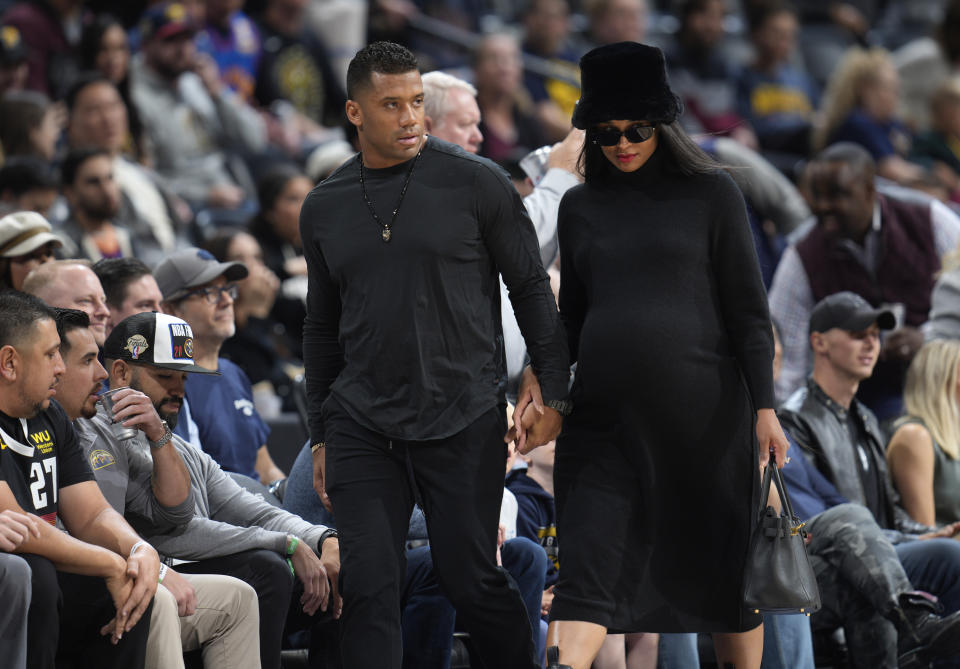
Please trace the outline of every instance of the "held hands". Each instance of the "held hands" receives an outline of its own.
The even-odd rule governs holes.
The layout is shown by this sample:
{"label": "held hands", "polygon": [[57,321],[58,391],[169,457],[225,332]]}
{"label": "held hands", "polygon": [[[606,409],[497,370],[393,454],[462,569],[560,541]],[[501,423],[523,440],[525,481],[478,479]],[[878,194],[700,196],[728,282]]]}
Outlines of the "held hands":
{"label": "held hands", "polygon": [[116,393],[113,411],[115,421],[125,426],[139,429],[152,441],[158,441],[163,437],[166,431],[149,397],[143,393],[132,389],[123,389]]}
{"label": "held hands", "polygon": [[123,633],[130,630],[137,624],[156,593],[160,565],[158,553],[150,545],[143,545],[124,562],[121,556],[117,556],[116,571],[105,579],[107,588],[111,595],[117,612],[114,618],[100,629],[102,635],[111,634],[113,644],[117,644],[122,639]]}
{"label": "held hands", "polygon": [[785,465],[786,454],[790,446],[773,409],[759,409],[757,413],[756,431],[759,443],[760,465],[761,469],[768,463],[770,451],[774,452],[778,469]]}
{"label": "held hands", "polygon": [[[339,575],[339,549],[338,542],[335,549],[328,547],[329,539],[324,542],[323,553],[328,554],[323,562],[304,541],[299,541],[291,558],[295,574],[303,584],[304,592],[300,600],[304,612],[312,616],[318,610],[327,611],[331,589],[327,567],[334,567]],[[337,607],[339,600],[339,595],[334,591],[335,603],[335,615],[339,615]],[[332,550],[336,553],[327,553]]]}
{"label": "held hands", "polygon": [[562,417],[556,410],[544,406],[538,381],[531,368],[527,367],[524,372],[513,417],[514,425],[505,436],[504,442],[515,441],[518,453],[524,454],[555,439],[559,435],[562,425]]}
{"label": "held hands", "polygon": [[10,510],[4,510],[0,515],[0,551],[11,552],[28,540],[31,534],[36,538],[40,538],[40,531],[39,520],[34,516]]}

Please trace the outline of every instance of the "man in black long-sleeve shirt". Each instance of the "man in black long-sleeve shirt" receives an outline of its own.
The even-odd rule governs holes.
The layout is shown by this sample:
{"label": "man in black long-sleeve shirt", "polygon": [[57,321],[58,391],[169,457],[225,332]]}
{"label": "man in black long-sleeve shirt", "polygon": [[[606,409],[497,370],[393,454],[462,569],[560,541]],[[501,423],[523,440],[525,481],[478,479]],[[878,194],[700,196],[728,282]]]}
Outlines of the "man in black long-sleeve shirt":
{"label": "man in black long-sleeve shirt", "polygon": [[301,212],[301,234],[309,272],[308,314],[303,334],[316,488],[326,485],[341,534],[344,665],[353,668],[400,666],[399,590],[404,574],[404,538],[413,502],[418,501],[425,512],[437,574],[486,666],[504,669],[539,666],[520,596],[494,561],[498,515],[503,483],[505,415],[502,390],[504,370],[497,272],[503,275],[542,390],[546,422],[557,425],[567,396],[568,352],[548,279],[541,265],[535,233],[519,197],[503,173],[493,164],[423,133],[423,89],[414,57],[400,45],[378,42],[360,51],[349,66],[347,117],[358,129],[361,151],[310,194]]}

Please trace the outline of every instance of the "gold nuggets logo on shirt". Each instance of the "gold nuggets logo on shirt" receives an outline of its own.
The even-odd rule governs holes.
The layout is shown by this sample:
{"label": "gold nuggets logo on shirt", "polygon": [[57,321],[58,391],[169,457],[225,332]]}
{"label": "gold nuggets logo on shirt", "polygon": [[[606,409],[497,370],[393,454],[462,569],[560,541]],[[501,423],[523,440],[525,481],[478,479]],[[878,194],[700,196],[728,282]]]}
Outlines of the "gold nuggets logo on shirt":
{"label": "gold nuggets logo on shirt", "polygon": [[92,469],[96,471],[115,464],[115,457],[110,453],[101,449],[97,449],[90,452],[89,457],[89,461]]}
{"label": "gold nuggets logo on shirt", "polygon": [[17,47],[20,43],[21,39],[19,30],[15,27],[11,26],[5,26],[0,29],[0,40],[7,49],[11,49]]}
{"label": "gold nuggets logo on shirt", "polygon": [[133,360],[137,360],[141,354],[149,348],[149,344],[145,337],[139,334],[136,334],[127,339],[127,345],[123,348],[129,352]]}
{"label": "gold nuggets logo on shirt", "polygon": [[165,15],[168,20],[180,22],[185,20],[186,14],[185,7],[179,3],[172,3],[166,8]]}

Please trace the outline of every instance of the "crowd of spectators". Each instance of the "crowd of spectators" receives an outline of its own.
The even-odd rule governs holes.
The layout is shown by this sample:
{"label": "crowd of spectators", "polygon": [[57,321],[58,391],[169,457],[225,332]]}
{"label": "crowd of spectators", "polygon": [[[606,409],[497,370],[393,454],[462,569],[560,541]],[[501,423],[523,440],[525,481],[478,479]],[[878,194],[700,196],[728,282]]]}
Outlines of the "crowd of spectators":
{"label": "crowd of spectators", "polygon": [[[960,0],[471,0],[195,0],[176,2],[81,0],[0,0],[0,288],[29,292],[50,305],[84,312],[96,347],[126,318],[158,310],[192,328],[195,362],[223,376],[193,375],[175,395],[180,420],[171,426],[179,446],[190,443],[213,457],[188,461],[204,513],[191,521],[262,527],[228,551],[271,549],[283,532],[310,541],[318,560],[330,517],[312,500],[294,510],[316,526],[254,506],[221,477],[220,468],[267,484],[281,502],[287,487],[296,503],[312,493],[304,453],[294,469],[308,480],[285,482],[304,431],[282,459],[268,448],[271,420],[302,408],[302,340],[307,280],[299,227],[300,207],[312,187],[353,155],[355,131],[345,118],[345,61],[370,40],[391,39],[414,48],[425,74],[426,131],[498,163],[510,173],[535,223],[545,267],[556,264],[556,209],[563,192],[578,182],[576,159],[584,135],[571,131],[570,115],[580,95],[578,59],[594,46],[631,39],[663,48],[672,86],[684,104],[681,121],[702,147],[730,171],[745,197],[774,321],[782,336],[783,368],[776,382],[787,430],[814,469],[793,472],[801,488],[819,475],[825,478],[809,516],[820,518],[814,552],[826,590],[839,588],[846,567],[834,564],[830,518],[851,519],[878,549],[898,584],[882,603],[874,590],[860,592],[871,605],[857,610],[833,607],[810,619],[767,624],[768,647],[810,646],[810,630],[847,629],[852,666],[879,666],[904,652],[904,638],[957,620],[926,621],[932,610],[916,589],[936,590],[917,563],[904,558],[909,542],[880,532],[897,530],[921,538],[947,539],[960,529],[960,390],[960,267]],[[505,497],[504,567],[516,564],[517,536],[541,545],[547,557],[533,570],[531,620],[547,615],[562,554],[554,525],[551,443],[507,471],[514,511]],[[818,415],[814,430],[801,417],[842,373],[824,366],[833,340],[810,336],[811,319],[825,298],[849,290],[891,315],[867,369],[851,375],[858,400],[822,400],[844,412]],[[429,575],[428,537],[416,534],[416,513],[411,525],[408,609],[412,650],[407,666],[447,666],[455,619]],[[859,415],[860,453],[870,452],[874,466],[842,469],[823,455],[827,419],[847,421]],[[594,666],[600,669],[656,666],[657,635],[613,636]],[[211,563],[247,582],[214,548],[187,541],[168,545],[168,554]],[[518,377],[524,354],[505,292],[503,323],[509,374]],[[262,666],[276,666],[284,616],[274,612],[266,632],[260,602]],[[691,666],[690,638],[662,634],[660,655]],[[531,171],[524,157],[543,146],[553,147],[541,174]],[[124,367],[106,369],[95,381],[115,388],[128,382]],[[220,495],[258,515],[259,522],[216,507]],[[450,631],[441,641],[417,637],[419,624]],[[949,614],[960,608],[956,593],[940,591]],[[873,645],[863,635],[880,626],[888,636]],[[285,613],[291,590],[285,580],[279,600]],[[813,665],[808,647],[792,656]],[[960,650],[940,642],[940,655]],[[940,548],[953,569],[953,551]]]}

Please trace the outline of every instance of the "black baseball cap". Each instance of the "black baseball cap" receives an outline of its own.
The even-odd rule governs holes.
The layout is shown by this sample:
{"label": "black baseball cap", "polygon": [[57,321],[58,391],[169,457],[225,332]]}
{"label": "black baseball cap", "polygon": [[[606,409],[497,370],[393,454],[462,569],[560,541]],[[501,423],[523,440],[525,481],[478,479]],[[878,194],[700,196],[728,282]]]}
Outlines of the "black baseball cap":
{"label": "black baseball cap", "polygon": [[196,365],[193,360],[194,349],[193,334],[189,324],[182,320],[170,315],[157,312],[143,312],[128,317],[115,326],[104,343],[103,354],[105,360],[119,359],[135,364],[140,364],[183,372],[220,375],[219,372]]}
{"label": "black baseball cap", "polygon": [[149,8],[140,19],[139,28],[142,40],[146,42],[152,39],[167,39],[180,34],[194,34],[198,30],[191,20],[183,4],[176,2],[168,2]]}
{"label": "black baseball cap", "polygon": [[825,332],[833,328],[837,328],[852,332],[858,332],[864,330],[875,322],[881,330],[892,330],[896,325],[896,318],[892,311],[885,309],[875,309],[861,296],[849,291],[843,291],[828,296],[816,304],[811,314],[810,321],[810,332]]}

